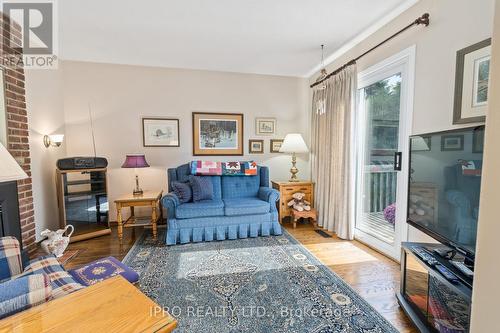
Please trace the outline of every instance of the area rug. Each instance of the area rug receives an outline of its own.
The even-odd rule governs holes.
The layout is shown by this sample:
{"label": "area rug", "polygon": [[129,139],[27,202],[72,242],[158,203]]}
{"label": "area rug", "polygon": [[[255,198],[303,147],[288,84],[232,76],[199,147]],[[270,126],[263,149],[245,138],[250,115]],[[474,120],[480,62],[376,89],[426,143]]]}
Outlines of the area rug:
{"label": "area rug", "polygon": [[170,246],[165,246],[163,229],[155,242],[149,232],[145,232],[122,261],[140,274],[139,288],[164,308],[151,311],[166,310],[178,320],[177,333],[192,332],[220,333],[227,332],[290,332],[305,333],[354,332],[377,333],[398,331],[339,277],[326,267],[284,230],[283,236],[276,236]]}

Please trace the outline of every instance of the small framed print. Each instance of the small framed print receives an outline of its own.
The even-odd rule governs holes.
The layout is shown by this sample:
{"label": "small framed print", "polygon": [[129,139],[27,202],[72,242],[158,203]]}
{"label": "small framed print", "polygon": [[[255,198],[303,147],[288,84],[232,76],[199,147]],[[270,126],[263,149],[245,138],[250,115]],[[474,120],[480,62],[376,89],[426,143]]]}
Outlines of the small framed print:
{"label": "small framed print", "polygon": [[481,122],[485,121],[488,102],[489,75],[491,52],[491,37],[473,45],[457,51],[456,66],[453,124],[457,124]]}
{"label": "small framed print", "polygon": [[157,118],[142,118],[143,130],[143,147],[180,147],[179,134],[179,119]]}
{"label": "small framed print", "polygon": [[249,142],[249,153],[252,154],[260,154],[264,153],[264,140],[258,140],[250,139]]}
{"label": "small framed print", "polygon": [[256,118],[256,135],[274,135],[276,132],[276,119],[274,118]]}
{"label": "small framed print", "polygon": [[464,147],[464,135],[443,135],[441,138],[441,151],[463,151]]}
{"label": "small framed print", "polygon": [[270,152],[273,153],[279,153],[279,151],[282,145],[284,140],[282,139],[271,139],[270,142]]}

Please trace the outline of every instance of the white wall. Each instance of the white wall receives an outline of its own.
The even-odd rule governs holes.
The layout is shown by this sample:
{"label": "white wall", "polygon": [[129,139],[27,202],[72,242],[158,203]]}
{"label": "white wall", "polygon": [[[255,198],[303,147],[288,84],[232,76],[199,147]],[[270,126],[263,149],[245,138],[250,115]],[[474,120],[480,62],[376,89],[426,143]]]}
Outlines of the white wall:
{"label": "white wall", "polygon": [[[500,156],[498,152],[498,146],[500,142],[500,95],[496,94],[489,94],[489,110],[486,123],[485,146],[485,156],[483,166],[480,211],[478,227],[476,260],[472,302],[471,333],[498,332],[500,327],[498,320],[498,301],[500,297],[500,289],[498,285],[500,273],[500,267],[498,260],[500,229],[498,207],[500,195]],[[495,19],[492,46],[492,60],[490,70],[490,92],[497,92],[500,87],[500,5],[497,1],[495,12]]]}
{"label": "white wall", "polygon": [[[412,28],[358,61],[359,72],[412,45],[416,45],[416,63],[413,122],[412,134],[420,134],[451,129],[459,126],[452,125],[456,51],[470,45],[491,37],[492,28],[494,0],[473,1],[469,0],[421,0],[401,15],[357,45],[327,67],[329,72],[372,47],[411,22],[427,11],[430,15],[430,25],[426,27],[421,26]],[[410,226],[409,235],[409,241],[432,241],[432,239]],[[319,74],[317,73],[310,78],[311,84]]]}
{"label": "white wall", "polygon": [[44,134],[65,134],[64,123],[63,96],[62,81],[62,71],[61,66],[59,70],[27,70],[25,74],[26,78],[26,99],[29,122],[30,148],[31,158],[32,184],[36,232],[36,240],[40,239],[39,233],[46,228],[57,229],[59,225],[55,184],[55,168],[57,159],[64,157],[66,149],[65,144],[57,148],[51,147],[47,149],[43,144],[43,138]]}
{"label": "white wall", "polygon": [[[254,160],[270,167],[271,179],[285,179],[289,178],[290,156],[269,153],[269,137],[256,137],[255,132],[255,117],[277,117],[277,133],[273,138],[282,138],[289,132],[301,132],[308,138],[309,118],[306,111],[308,106],[308,92],[305,79],[285,77],[174,69],[77,62],[64,62],[63,78],[64,94],[64,109],[66,128],[67,156],[93,155],[88,109],[90,103],[94,121],[97,155],[108,158],[110,203],[118,196],[131,192],[134,186],[134,170],[120,168],[127,153],[145,153],[151,168],[138,170],[143,189],[166,189],[166,168],[180,165],[194,159],[233,160]],[[244,142],[245,156],[223,157],[192,157],[192,120],[191,115],[192,111],[244,113]],[[146,148],[142,146],[142,124],[140,119],[144,116],[180,118],[180,148]],[[265,154],[248,154],[248,138],[265,138]],[[299,157],[298,166],[302,177],[309,178],[308,155]],[[112,204],[110,218],[115,219],[114,205]]]}

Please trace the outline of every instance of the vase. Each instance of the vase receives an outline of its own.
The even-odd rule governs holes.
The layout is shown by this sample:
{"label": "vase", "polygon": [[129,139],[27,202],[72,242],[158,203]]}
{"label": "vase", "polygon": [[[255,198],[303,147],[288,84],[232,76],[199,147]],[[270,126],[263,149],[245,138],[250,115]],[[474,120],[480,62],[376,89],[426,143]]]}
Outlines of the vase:
{"label": "vase", "polygon": [[[54,255],[58,258],[62,256],[65,250],[69,244],[70,238],[74,231],[74,227],[71,225],[67,225],[64,229],[60,229],[56,231],[52,231],[48,229],[41,232],[41,237],[46,237],[48,238],[41,242],[41,247],[45,253]],[[71,230],[67,236],[63,236],[69,228]]]}

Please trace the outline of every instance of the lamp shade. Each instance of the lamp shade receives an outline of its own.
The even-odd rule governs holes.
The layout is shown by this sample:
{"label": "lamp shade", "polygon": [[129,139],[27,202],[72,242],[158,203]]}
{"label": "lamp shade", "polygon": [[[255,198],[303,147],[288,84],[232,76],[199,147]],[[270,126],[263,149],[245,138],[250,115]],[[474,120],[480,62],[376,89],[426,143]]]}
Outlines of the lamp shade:
{"label": "lamp shade", "polygon": [[27,174],[24,171],[17,162],[2,144],[0,144],[0,182],[5,182],[18,180],[28,178]]}
{"label": "lamp shade", "polygon": [[126,157],[125,161],[122,166],[122,168],[141,168],[150,167],[145,158],[145,155],[141,154],[137,154],[135,155],[126,155]]}
{"label": "lamp shade", "polygon": [[427,141],[422,137],[420,136],[416,137],[414,137],[411,142],[412,150],[419,150],[426,151],[430,150],[430,148]]}
{"label": "lamp shade", "polygon": [[304,153],[309,152],[309,150],[301,134],[297,133],[290,133],[292,134],[287,134],[281,147],[279,151],[279,152],[286,153]]}

